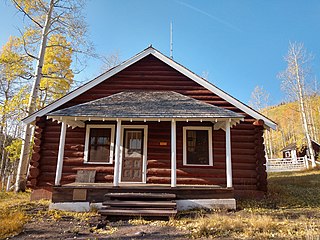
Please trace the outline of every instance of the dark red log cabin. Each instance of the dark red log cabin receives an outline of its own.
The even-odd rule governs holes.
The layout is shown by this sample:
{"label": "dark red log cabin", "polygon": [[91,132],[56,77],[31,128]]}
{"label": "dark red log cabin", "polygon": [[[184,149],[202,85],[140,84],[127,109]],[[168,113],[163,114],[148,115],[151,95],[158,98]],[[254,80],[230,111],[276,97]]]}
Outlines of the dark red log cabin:
{"label": "dark red log cabin", "polygon": [[[53,203],[66,202],[102,202],[105,192],[163,192],[176,194],[176,200],[219,200],[223,203],[235,197],[251,197],[263,194],[267,189],[267,177],[265,169],[265,158],[263,138],[263,129],[276,128],[275,123],[153,48],[150,47],[37,112],[24,119],[24,123],[35,123],[35,133],[33,153],[30,163],[28,180],[33,190],[32,199],[43,197],[52,199]],[[80,170],[94,170],[93,183],[75,183]]]}

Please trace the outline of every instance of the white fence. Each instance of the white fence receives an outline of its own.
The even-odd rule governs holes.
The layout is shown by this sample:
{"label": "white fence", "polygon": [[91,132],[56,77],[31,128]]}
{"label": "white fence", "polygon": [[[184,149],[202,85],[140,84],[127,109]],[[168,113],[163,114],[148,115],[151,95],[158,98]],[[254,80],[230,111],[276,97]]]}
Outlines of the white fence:
{"label": "white fence", "polygon": [[276,172],[295,171],[299,171],[304,170],[309,168],[309,163],[310,159],[309,159],[305,156],[306,157],[292,158],[284,158],[272,159],[268,159],[265,165],[266,165],[266,171],[269,172]]}

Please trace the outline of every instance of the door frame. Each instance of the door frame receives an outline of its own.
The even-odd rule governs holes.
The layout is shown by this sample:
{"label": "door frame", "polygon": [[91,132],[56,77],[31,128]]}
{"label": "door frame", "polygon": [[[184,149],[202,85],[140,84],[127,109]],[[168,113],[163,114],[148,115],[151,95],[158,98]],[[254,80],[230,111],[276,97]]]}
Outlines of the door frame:
{"label": "door frame", "polygon": [[[147,161],[147,150],[148,130],[148,125],[122,125],[121,127],[120,152],[120,161],[119,176],[120,180],[119,183],[124,183],[128,184],[135,183],[146,183]],[[128,181],[122,182],[122,173],[123,153],[123,147],[124,141],[123,143],[124,137],[124,130],[127,129],[143,129],[143,150],[142,169],[142,181],[140,182],[126,182]]]}

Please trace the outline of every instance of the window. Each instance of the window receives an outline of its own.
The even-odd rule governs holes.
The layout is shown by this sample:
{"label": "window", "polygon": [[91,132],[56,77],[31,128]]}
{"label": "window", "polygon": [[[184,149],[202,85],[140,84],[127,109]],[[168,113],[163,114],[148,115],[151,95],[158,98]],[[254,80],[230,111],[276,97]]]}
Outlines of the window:
{"label": "window", "polygon": [[189,126],[191,127],[183,127],[183,165],[200,166],[213,166],[212,147],[212,127],[199,127],[193,126],[195,127]]}
{"label": "window", "polygon": [[285,154],[285,158],[291,158],[291,152],[290,151],[286,151]]}
{"label": "window", "polygon": [[85,148],[84,157],[84,162],[89,163],[105,164],[107,163],[111,164],[113,159],[114,139],[114,133],[115,129],[114,125],[87,125],[86,130]]}

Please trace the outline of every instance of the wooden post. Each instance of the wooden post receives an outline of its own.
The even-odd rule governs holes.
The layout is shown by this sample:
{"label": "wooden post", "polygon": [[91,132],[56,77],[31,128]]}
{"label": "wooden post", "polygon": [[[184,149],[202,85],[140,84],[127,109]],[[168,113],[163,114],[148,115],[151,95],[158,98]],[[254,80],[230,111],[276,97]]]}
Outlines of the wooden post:
{"label": "wooden post", "polygon": [[55,185],[58,186],[60,185],[61,178],[62,174],[63,162],[64,154],[65,140],[67,125],[65,122],[62,122],[61,129],[59,147],[58,156],[56,172],[55,181]]}
{"label": "wooden post", "polygon": [[176,187],[176,123],[174,119],[171,122],[171,187]]}
{"label": "wooden post", "polygon": [[304,157],[305,163],[306,170],[307,169],[309,169],[309,164],[308,159],[306,154]]}
{"label": "wooden post", "polygon": [[230,122],[228,119],[226,122],[226,166],[227,188],[232,188],[233,184],[232,183],[232,169],[231,152],[231,144],[230,127]]}
{"label": "wooden post", "polygon": [[121,134],[121,120],[117,120],[116,136],[115,151],[115,155],[114,172],[114,181],[113,183],[114,187],[118,187],[119,185],[120,167],[120,152]]}

